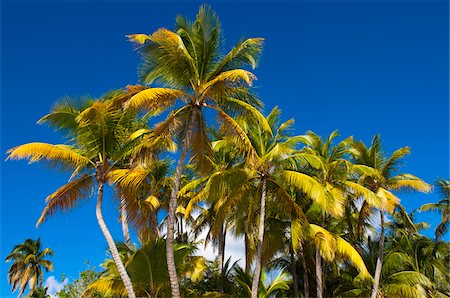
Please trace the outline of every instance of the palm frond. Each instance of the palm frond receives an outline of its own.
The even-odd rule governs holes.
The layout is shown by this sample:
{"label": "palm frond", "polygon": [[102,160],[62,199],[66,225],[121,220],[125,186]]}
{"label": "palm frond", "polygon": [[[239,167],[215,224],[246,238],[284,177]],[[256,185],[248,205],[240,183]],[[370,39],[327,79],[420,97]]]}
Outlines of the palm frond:
{"label": "palm frond", "polygon": [[68,166],[73,168],[86,166],[87,164],[92,163],[88,158],[77,152],[76,148],[66,145],[56,145],[44,143],[30,143],[19,146],[11,149],[7,151],[9,155],[7,159],[23,159],[27,158],[30,163],[39,161],[44,160],[48,161],[54,166],[61,164],[64,166]]}
{"label": "palm frond", "polygon": [[187,96],[183,91],[167,88],[148,88],[138,93],[129,99],[124,105],[127,110],[128,108],[135,109],[143,109],[149,111],[155,111],[157,114],[159,111],[163,111],[169,108],[175,104],[176,99],[183,99]]}
{"label": "palm frond", "polygon": [[46,198],[46,206],[43,211],[41,216],[37,222],[36,226],[40,225],[44,220],[58,212],[60,210],[68,210],[75,206],[76,203],[81,199],[87,199],[92,195],[94,183],[94,178],[90,175],[84,175],[79,178],[64,185],[52,194]]}

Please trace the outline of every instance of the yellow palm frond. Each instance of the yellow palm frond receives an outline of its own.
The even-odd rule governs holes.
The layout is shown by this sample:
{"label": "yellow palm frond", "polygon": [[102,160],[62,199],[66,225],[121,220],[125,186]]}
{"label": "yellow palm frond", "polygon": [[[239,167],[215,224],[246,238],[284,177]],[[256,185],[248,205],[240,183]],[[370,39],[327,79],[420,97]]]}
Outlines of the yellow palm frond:
{"label": "yellow palm frond", "polygon": [[333,203],[333,199],[330,194],[322,184],[312,177],[302,173],[294,171],[286,170],[278,171],[284,180],[285,179],[289,185],[291,185],[302,191],[306,194],[315,202],[326,212],[330,214],[334,213],[336,207]]}
{"label": "yellow palm frond", "polygon": [[432,186],[424,181],[418,178],[416,179],[398,179],[398,180],[394,177],[393,179],[395,182],[389,185],[389,188],[393,190],[408,189],[410,189],[426,193],[431,192],[432,188]]}
{"label": "yellow palm frond", "polygon": [[200,185],[201,184],[208,180],[208,177],[204,177],[202,178],[196,179],[188,183],[180,189],[178,193],[178,197],[182,197],[186,195],[190,192],[194,192]]}
{"label": "yellow palm frond", "polygon": [[334,260],[335,256],[336,246],[336,240],[333,234],[318,225],[310,224],[308,229],[310,237],[313,239],[316,246],[319,250],[322,257],[326,260],[330,262]]}
{"label": "yellow palm frond", "polygon": [[346,202],[346,195],[345,191],[340,189],[336,187],[331,184],[327,183],[326,186],[327,191],[331,196],[334,207],[329,213],[330,214],[335,217],[342,217],[344,214],[344,206]]}
{"label": "yellow palm frond", "polygon": [[202,200],[206,199],[205,198],[205,194],[207,193],[207,189],[206,191],[205,188],[203,188],[190,200],[186,208],[185,209],[185,218],[189,218],[188,217],[192,212],[196,204]]}
{"label": "yellow palm frond", "polygon": [[335,253],[349,260],[358,271],[359,271],[362,278],[372,278],[366,267],[364,262],[362,258],[355,248],[349,243],[342,238],[338,236],[334,235],[325,229],[317,225],[311,224],[309,226],[309,231],[310,237],[314,239],[317,248],[319,248],[321,256],[328,261],[333,261],[335,257]]}
{"label": "yellow palm frond", "polygon": [[336,237],[336,251],[338,254],[347,258],[359,272],[362,278],[370,278],[371,276],[367,269],[365,264],[361,256],[355,248],[349,243],[342,238],[337,236]]}
{"label": "yellow palm frond", "polygon": [[95,101],[92,105],[81,112],[75,119],[80,126],[86,125],[90,122],[98,123],[105,126],[107,128],[105,123],[106,118],[110,115],[115,112],[109,102],[101,101]]}
{"label": "yellow palm frond", "polygon": [[89,175],[85,175],[73,181],[69,182],[61,187],[56,191],[50,195],[46,198],[46,206],[43,211],[42,214],[37,223],[36,226],[40,225],[48,216],[51,216],[60,210],[67,210],[71,208],[76,204],[78,200],[85,198],[89,198],[92,194],[94,183],[94,178]]}
{"label": "yellow palm frond", "polygon": [[389,210],[388,209],[388,204],[387,200],[383,197],[380,197],[376,194],[360,184],[349,181],[346,181],[345,184],[349,187],[352,192],[358,196],[364,197],[365,200],[369,205],[385,211]]}
{"label": "yellow palm frond", "polygon": [[302,241],[303,237],[303,230],[304,228],[301,221],[297,218],[293,218],[291,221],[291,235],[292,247],[294,251],[298,251],[300,247],[300,242]]}
{"label": "yellow palm frond", "polygon": [[111,171],[107,174],[108,181],[111,183],[117,183],[122,188],[126,188],[132,190],[137,189],[144,181],[147,177],[151,171],[141,168],[136,168],[134,169],[119,169]]}
{"label": "yellow palm frond", "polygon": [[261,112],[256,108],[250,104],[247,103],[241,100],[233,98],[229,98],[225,100],[227,103],[231,103],[236,106],[237,106],[244,111],[245,111],[245,115],[250,117],[257,121],[258,125],[259,125],[267,132],[271,135],[273,133],[269,124],[267,120]]}
{"label": "yellow palm frond", "polygon": [[140,45],[144,44],[146,41],[150,40],[150,36],[149,36],[145,34],[132,34],[125,36],[128,37],[130,41],[136,43]]}
{"label": "yellow palm frond", "polygon": [[145,202],[149,204],[153,210],[155,210],[160,206],[160,202],[158,198],[154,195],[150,195],[150,197],[149,195],[145,201]]}
{"label": "yellow palm frond", "polygon": [[252,73],[248,71],[241,69],[234,69],[232,70],[224,71],[217,76],[206,84],[204,88],[206,90],[213,87],[216,84],[224,84],[228,83],[239,84],[245,83],[247,85],[251,86],[252,82],[252,81],[256,79],[256,76]]}
{"label": "yellow palm frond", "polygon": [[377,192],[377,196],[379,197],[386,202],[386,206],[385,210],[389,213],[393,213],[396,206],[400,203],[400,199],[390,192],[380,187]]}
{"label": "yellow palm frond", "polygon": [[142,109],[150,111],[161,111],[173,106],[177,98],[183,99],[186,95],[185,93],[179,90],[172,89],[168,88],[150,88],[142,91],[133,96],[133,97],[124,104],[124,108]]}
{"label": "yellow palm frond", "polygon": [[187,63],[193,76],[198,79],[198,74],[197,69],[195,66],[195,62],[187,50],[185,46],[181,37],[177,34],[165,28],[161,28],[156,31],[150,36],[149,36],[151,41],[159,45],[159,47],[170,53],[172,58],[176,58],[180,63]]}
{"label": "yellow palm frond", "polygon": [[186,219],[188,216],[186,212],[186,208],[184,206],[180,205],[176,208],[176,214],[180,214],[185,216]]}
{"label": "yellow palm frond", "polygon": [[11,149],[6,153],[9,153],[8,159],[23,159],[27,158],[30,163],[39,161],[44,159],[55,164],[61,164],[65,166],[69,166],[74,168],[79,167],[83,167],[92,162],[87,158],[76,151],[73,147],[66,145],[56,145],[45,143],[40,143],[36,142],[25,144]]}
{"label": "yellow palm frond", "polygon": [[303,162],[316,169],[324,169],[324,165],[321,157],[317,155],[309,153],[301,152],[302,153],[298,153],[292,156],[292,158],[297,159],[298,159]]}
{"label": "yellow palm frond", "polygon": [[151,133],[151,130],[149,129],[139,129],[133,133],[129,136],[129,140],[134,140],[142,136],[143,135]]}
{"label": "yellow palm frond", "polygon": [[187,269],[185,273],[185,275],[189,278],[194,282],[196,282],[200,280],[203,276],[203,274],[207,268],[206,261],[204,257],[200,256],[191,256],[193,257],[189,257],[189,260],[185,262],[187,263],[189,267]]}

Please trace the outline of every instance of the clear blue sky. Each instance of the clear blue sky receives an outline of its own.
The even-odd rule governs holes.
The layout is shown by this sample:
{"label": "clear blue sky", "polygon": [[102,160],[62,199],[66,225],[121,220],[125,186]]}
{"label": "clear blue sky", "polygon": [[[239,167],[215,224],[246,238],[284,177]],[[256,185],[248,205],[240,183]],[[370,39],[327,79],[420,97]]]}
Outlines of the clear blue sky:
{"label": "clear blue sky", "polygon": [[[351,135],[369,142],[375,134],[380,133],[386,150],[390,152],[407,144],[413,149],[404,170],[431,182],[439,176],[449,178],[449,118],[448,1],[429,1],[293,2],[213,2],[212,7],[217,11],[222,23],[228,48],[242,36],[267,38],[260,65],[255,72],[259,79],[256,83],[257,91],[269,111],[276,104],[282,109],[285,119],[295,117],[297,133],[312,130],[323,136],[338,128],[344,137]],[[11,296],[6,280],[7,265],[2,261],[13,246],[27,238],[41,237],[43,244],[54,249],[55,276],[59,279],[62,273],[75,278],[84,267],[85,259],[96,265],[105,258],[106,244],[96,222],[94,200],[82,204],[69,213],[55,216],[36,230],[35,224],[44,206],[44,198],[69,178],[38,164],[30,165],[23,161],[4,161],[8,148],[31,141],[61,142],[60,136],[47,127],[35,124],[37,120],[48,112],[53,103],[62,96],[101,95],[107,90],[137,83],[138,57],[124,36],[133,33],[151,33],[161,26],[172,28],[176,15],[181,14],[194,18],[200,3],[160,2],[88,2],[1,1],[1,254],[0,297]],[[439,197],[434,194],[401,194],[402,202],[409,211]],[[105,217],[116,239],[121,237],[115,209],[111,201],[106,200]],[[439,220],[438,215],[420,214],[417,219],[431,222],[433,228]]]}

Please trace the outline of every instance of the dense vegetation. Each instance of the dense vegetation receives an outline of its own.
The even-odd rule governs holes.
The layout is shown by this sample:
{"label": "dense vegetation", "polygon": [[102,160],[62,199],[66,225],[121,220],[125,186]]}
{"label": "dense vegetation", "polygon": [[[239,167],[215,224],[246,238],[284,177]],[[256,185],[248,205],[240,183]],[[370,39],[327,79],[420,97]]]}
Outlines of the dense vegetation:
{"label": "dense vegetation", "polygon": [[[375,136],[369,146],[351,137],[340,139],[337,131],[324,138],[310,131],[301,135],[294,134],[294,119],[282,122],[281,111],[276,107],[264,116],[261,102],[254,96],[251,85],[256,76],[247,68],[255,68],[263,47],[263,38],[242,39],[226,54],[222,53],[222,33],[217,16],[208,6],[201,6],[194,22],[178,16],[174,31],[162,28],[150,35],[136,34],[128,36],[142,57],[140,71],[142,84],[109,92],[102,97],[80,100],[67,98],[59,102],[39,121],[59,130],[67,142],[63,144],[29,143],[8,150],[9,159],[27,159],[33,162],[41,161],[70,172],[70,181],[48,196],[38,225],[56,213],[76,206],[77,201],[93,197],[97,200],[96,211],[97,220],[109,247],[110,257],[102,265],[103,271],[98,272],[90,268],[60,292],[59,297],[199,297],[450,297],[450,243],[441,240],[447,231],[449,220],[449,182],[441,178],[436,186],[443,196],[441,201],[421,206],[421,211],[436,210],[442,213],[442,221],[437,228],[435,240],[419,234],[428,225],[414,222],[414,213],[408,214],[399,202],[402,189],[429,193],[433,187],[416,176],[399,171],[402,160],[411,152],[407,146],[388,154],[383,151],[380,136]],[[42,285],[42,267],[51,271],[51,263],[43,258],[52,250],[41,250],[39,241],[29,240],[13,249],[6,261],[14,261],[9,273],[9,281],[22,295],[28,284],[31,296],[46,297]],[[114,242],[102,214],[104,187],[112,187],[120,212],[119,218],[123,231],[123,242]],[[226,237],[229,233],[244,238],[245,268],[225,258]],[[206,241],[217,247],[217,258],[209,261],[196,254],[199,234],[206,231]],[[130,225],[138,237],[139,244],[130,243]],[[155,123],[155,116],[166,115],[163,121]],[[158,222],[158,214],[168,214],[162,222]],[[176,152],[177,161],[172,161],[169,152]],[[380,229],[373,228],[379,219]]]}

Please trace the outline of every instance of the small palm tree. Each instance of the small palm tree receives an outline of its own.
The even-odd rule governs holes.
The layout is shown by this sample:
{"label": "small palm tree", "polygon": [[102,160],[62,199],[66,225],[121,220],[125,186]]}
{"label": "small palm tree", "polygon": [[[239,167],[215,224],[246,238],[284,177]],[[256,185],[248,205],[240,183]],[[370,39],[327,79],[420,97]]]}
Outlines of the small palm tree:
{"label": "small palm tree", "polygon": [[440,178],[437,183],[438,191],[443,195],[443,199],[436,203],[429,203],[424,205],[419,208],[420,211],[427,211],[429,210],[441,212],[442,216],[441,222],[438,225],[435,230],[435,235],[436,241],[440,240],[447,232],[450,221],[450,181]]}
{"label": "small palm tree", "polygon": [[29,287],[29,295],[32,295],[37,288],[42,288],[43,278],[43,268],[47,272],[53,270],[53,263],[46,258],[53,255],[53,251],[49,248],[42,248],[40,237],[36,240],[28,239],[23,243],[15,246],[11,253],[6,258],[6,262],[13,262],[8,272],[8,281],[12,286],[12,292],[19,290],[19,297],[23,294],[27,286]]}
{"label": "small palm tree", "polygon": [[[124,245],[118,245],[121,250],[123,256],[130,255],[129,257],[124,257],[127,270],[129,272],[136,294],[140,297],[146,297],[153,298],[170,296],[170,285],[166,263],[166,258],[165,251],[166,241],[160,238],[154,238],[149,242],[144,243],[140,249],[134,248],[130,250]],[[111,295],[115,297],[126,297],[126,290],[122,282],[115,263],[111,259],[107,259],[102,265],[105,269],[101,276],[88,287],[82,295],[89,298],[92,293],[98,293],[104,295]],[[196,249],[195,244],[175,244],[175,256],[177,263],[177,273],[181,278],[197,281],[199,279],[206,268],[205,261],[203,257],[193,255]]]}
{"label": "small palm tree", "polygon": [[182,100],[183,106],[173,112],[155,128],[155,135],[172,134],[176,132],[181,136],[182,142],[180,155],[175,171],[168,213],[167,244],[167,259],[173,297],[178,298],[180,294],[173,254],[174,236],[174,226],[176,218],[177,198],[186,155],[190,149],[195,168],[203,174],[208,172],[211,166],[208,159],[211,154],[211,145],[206,129],[206,120],[202,108],[210,108],[216,112],[220,121],[228,128],[228,132],[238,136],[242,133],[231,115],[244,112],[264,121],[264,119],[252,105],[258,102],[249,100],[247,88],[255,78],[252,73],[240,68],[250,64],[254,68],[262,48],[263,38],[252,38],[241,41],[226,56],[220,53],[222,40],[220,23],[215,13],[206,5],[201,6],[194,22],[180,16],[176,18],[176,27],[174,31],[162,28],[150,35],[142,34],[129,35],[130,40],[135,43],[143,59],[141,67],[141,79],[146,85],[157,81],[166,88],[149,88],[136,95],[125,106],[129,108],[144,108],[148,110],[159,112],[172,107],[178,98]]}

